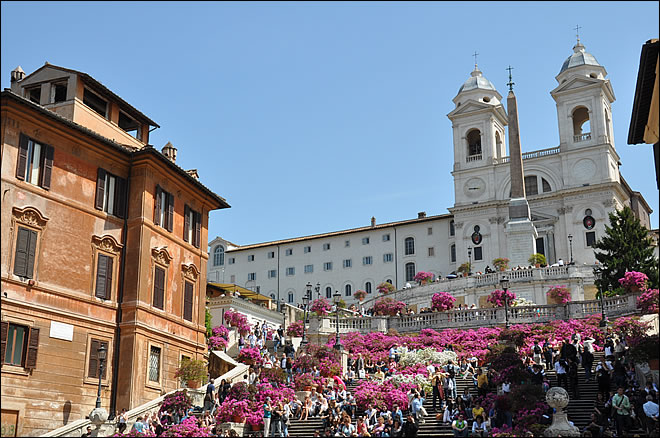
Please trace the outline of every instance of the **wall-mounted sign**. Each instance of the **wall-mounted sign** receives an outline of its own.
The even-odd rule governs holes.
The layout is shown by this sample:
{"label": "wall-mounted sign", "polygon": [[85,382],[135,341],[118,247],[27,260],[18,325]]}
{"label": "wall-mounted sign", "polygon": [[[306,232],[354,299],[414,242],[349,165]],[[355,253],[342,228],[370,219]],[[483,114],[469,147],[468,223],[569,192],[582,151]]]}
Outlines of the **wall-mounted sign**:
{"label": "wall-mounted sign", "polygon": [[51,321],[50,332],[50,337],[53,338],[71,341],[73,340],[73,330],[74,326],[70,324],[67,324],[54,321]]}

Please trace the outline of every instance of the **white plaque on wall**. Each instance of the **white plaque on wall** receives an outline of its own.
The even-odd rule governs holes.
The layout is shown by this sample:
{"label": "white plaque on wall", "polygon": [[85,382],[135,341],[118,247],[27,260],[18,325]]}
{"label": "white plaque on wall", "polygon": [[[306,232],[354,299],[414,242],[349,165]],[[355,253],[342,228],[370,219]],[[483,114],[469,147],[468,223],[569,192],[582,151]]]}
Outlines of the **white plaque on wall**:
{"label": "white plaque on wall", "polygon": [[73,325],[69,324],[62,323],[54,321],[51,321],[50,332],[50,337],[69,341],[73,341]]}

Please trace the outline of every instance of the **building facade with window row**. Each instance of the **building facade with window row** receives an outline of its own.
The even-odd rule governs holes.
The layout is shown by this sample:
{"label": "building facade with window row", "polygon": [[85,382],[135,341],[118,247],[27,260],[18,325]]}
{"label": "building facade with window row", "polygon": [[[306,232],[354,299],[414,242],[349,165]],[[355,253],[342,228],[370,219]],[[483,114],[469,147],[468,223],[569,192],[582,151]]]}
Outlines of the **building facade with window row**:
{"label": "building facade with window row", "polygon": [[[472,262],[471,272],[485,272],[495,258],[510,258],[515,249],[508,236],[509,210],[512,188],[509,156],[504,142],[509,119],[497,89],[476,66],[453,100],[455,107],[447,116],[452,121],[454,166],[452,171],[455,204],[449,208],[450,214],[260,244],[241,246],[227,243],[221,237],[210,241],[209,252],[225,255],[209,266],[209,280],[235,283],[292,303],[300,303],[308,281],[321,284],[321,296],[329,296],[331,290],[340,290],[345,300],[357,289],[365,289],[389,280],[399,289],[412,280],[416,272],[425,271],[443,275],[456,271],[462,263]],[[591,264],[595,261],[592,245],[604,235],[609,213],[628,205],[646,228],[650,226],[651,210],[640,193],[630,188],[619,171],[620,160],[614,144],[612,117],[613,90],[605,70],[579,41],[556,75],[558,86],[549,92],[556,102],[560,142],[558,146],[523,153],[518,157],[524,172],[519,185],[524,185],[523,196],[528,204],[532,232],[524,261],[535,252],[545,255],[550,265],[559,261]],[[467,301],[477,303],[479,297],[472,297]],[[302,271],[301,266],[313,266]]]}
{"label": "building facade with window row", "polygon": [[89,415],[95,405],[99,374],[99,346],[107,348],[107,358],[102,376],[102,406],[110,412],[135,407],[179,386],[174,373],[181,357],[200,358],[206,350],[205,331],[206,247],[209,211],[230,206],[175,163],[176,150],[169,144],[161,152],[148,145],[149,128],[158,125],[85,73],[47,64],[26,77],[20,68],[12,72],[12,89],[1,92],[2,133],[2,247],[1,379],[3,435],[36,436]]}

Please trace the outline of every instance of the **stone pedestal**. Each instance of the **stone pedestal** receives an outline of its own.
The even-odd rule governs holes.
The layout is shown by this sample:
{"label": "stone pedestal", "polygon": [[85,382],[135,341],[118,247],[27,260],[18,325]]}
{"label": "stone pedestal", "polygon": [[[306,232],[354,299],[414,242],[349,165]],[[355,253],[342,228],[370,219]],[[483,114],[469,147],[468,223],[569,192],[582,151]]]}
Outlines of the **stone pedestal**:
{"label": "stone pedestal", "polygon": [[544,436],[548,437],[565,436],[565,437],[574,436],[578,437],[582,434],[576,426],[572,426],[568,421],[567,414],[562,410],[569,404],[569,396],[567,391],[561,387],[553,387],[546,393],[546,400],[549,406],[557,410],[555,414],[554,413],[552,423],[544,432]]}
{"label": "stone pedestal", "polygon": [[97,436],[106,436],[103,432],[102,426],[107,420],[109,415],[107,411],[103,408],[96,408],[89,414],[89,419],[94,427],[92,431],[92,436],[96,437]]}
{"label": "stone pedestal", "polygon": [[241,437],[244,436],[244,432],[246,428],[246,423],[237,423],[230,422],[226,423],[218,423],[217,427],[219,431],[232,430],[236,431],[237,435],[237,436]]}
{"label": "stone pedestal", "polygon": [[310,396],[311,392],[312,391],[296,391],[295,394],[297,400],[303,403],[304,403],[306,397]]}
{"label": "stone pedestal", "polygon": [[[510,261],[510,266],[527,266],[529,257],[536,252],[536,240],[538,233],[533,223],[529,218],[529,209],[526,199],[512,199],[510,203],[510,220],[506,223],[505,232],[507,237],[508,257]],[[514,214],[523,217],[513,217]]]}

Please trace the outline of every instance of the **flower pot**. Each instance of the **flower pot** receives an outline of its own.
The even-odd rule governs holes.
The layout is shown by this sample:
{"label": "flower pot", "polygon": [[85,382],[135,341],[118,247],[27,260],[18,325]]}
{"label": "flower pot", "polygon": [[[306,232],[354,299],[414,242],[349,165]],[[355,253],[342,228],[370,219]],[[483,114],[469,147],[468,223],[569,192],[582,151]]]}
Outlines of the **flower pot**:
{"label": "flower pot", "polygon": [[200,387],[200,382],[196,380],[190,380],[186,382],[186,386],[191,389],[196,389]]}
{"label": "flower pot", "polygon": [[251,424],[250,427],[252,431],[260,431],[262,427],[261,425],[257,424]]}
{"label": "flower pot", "polygon": [[310,391],[312,390],[312,386],[305,386],[304,389],[304,391]]}
{"label": "flower pot", "polygon": [[540,263],[536,263],[535,266],[535,268],[540,268]]}
{"label": "flower pot", "polygon": [[232,418],[232,422],[237,423],[245,423],[246,419],[244,416],[233,416]]}

